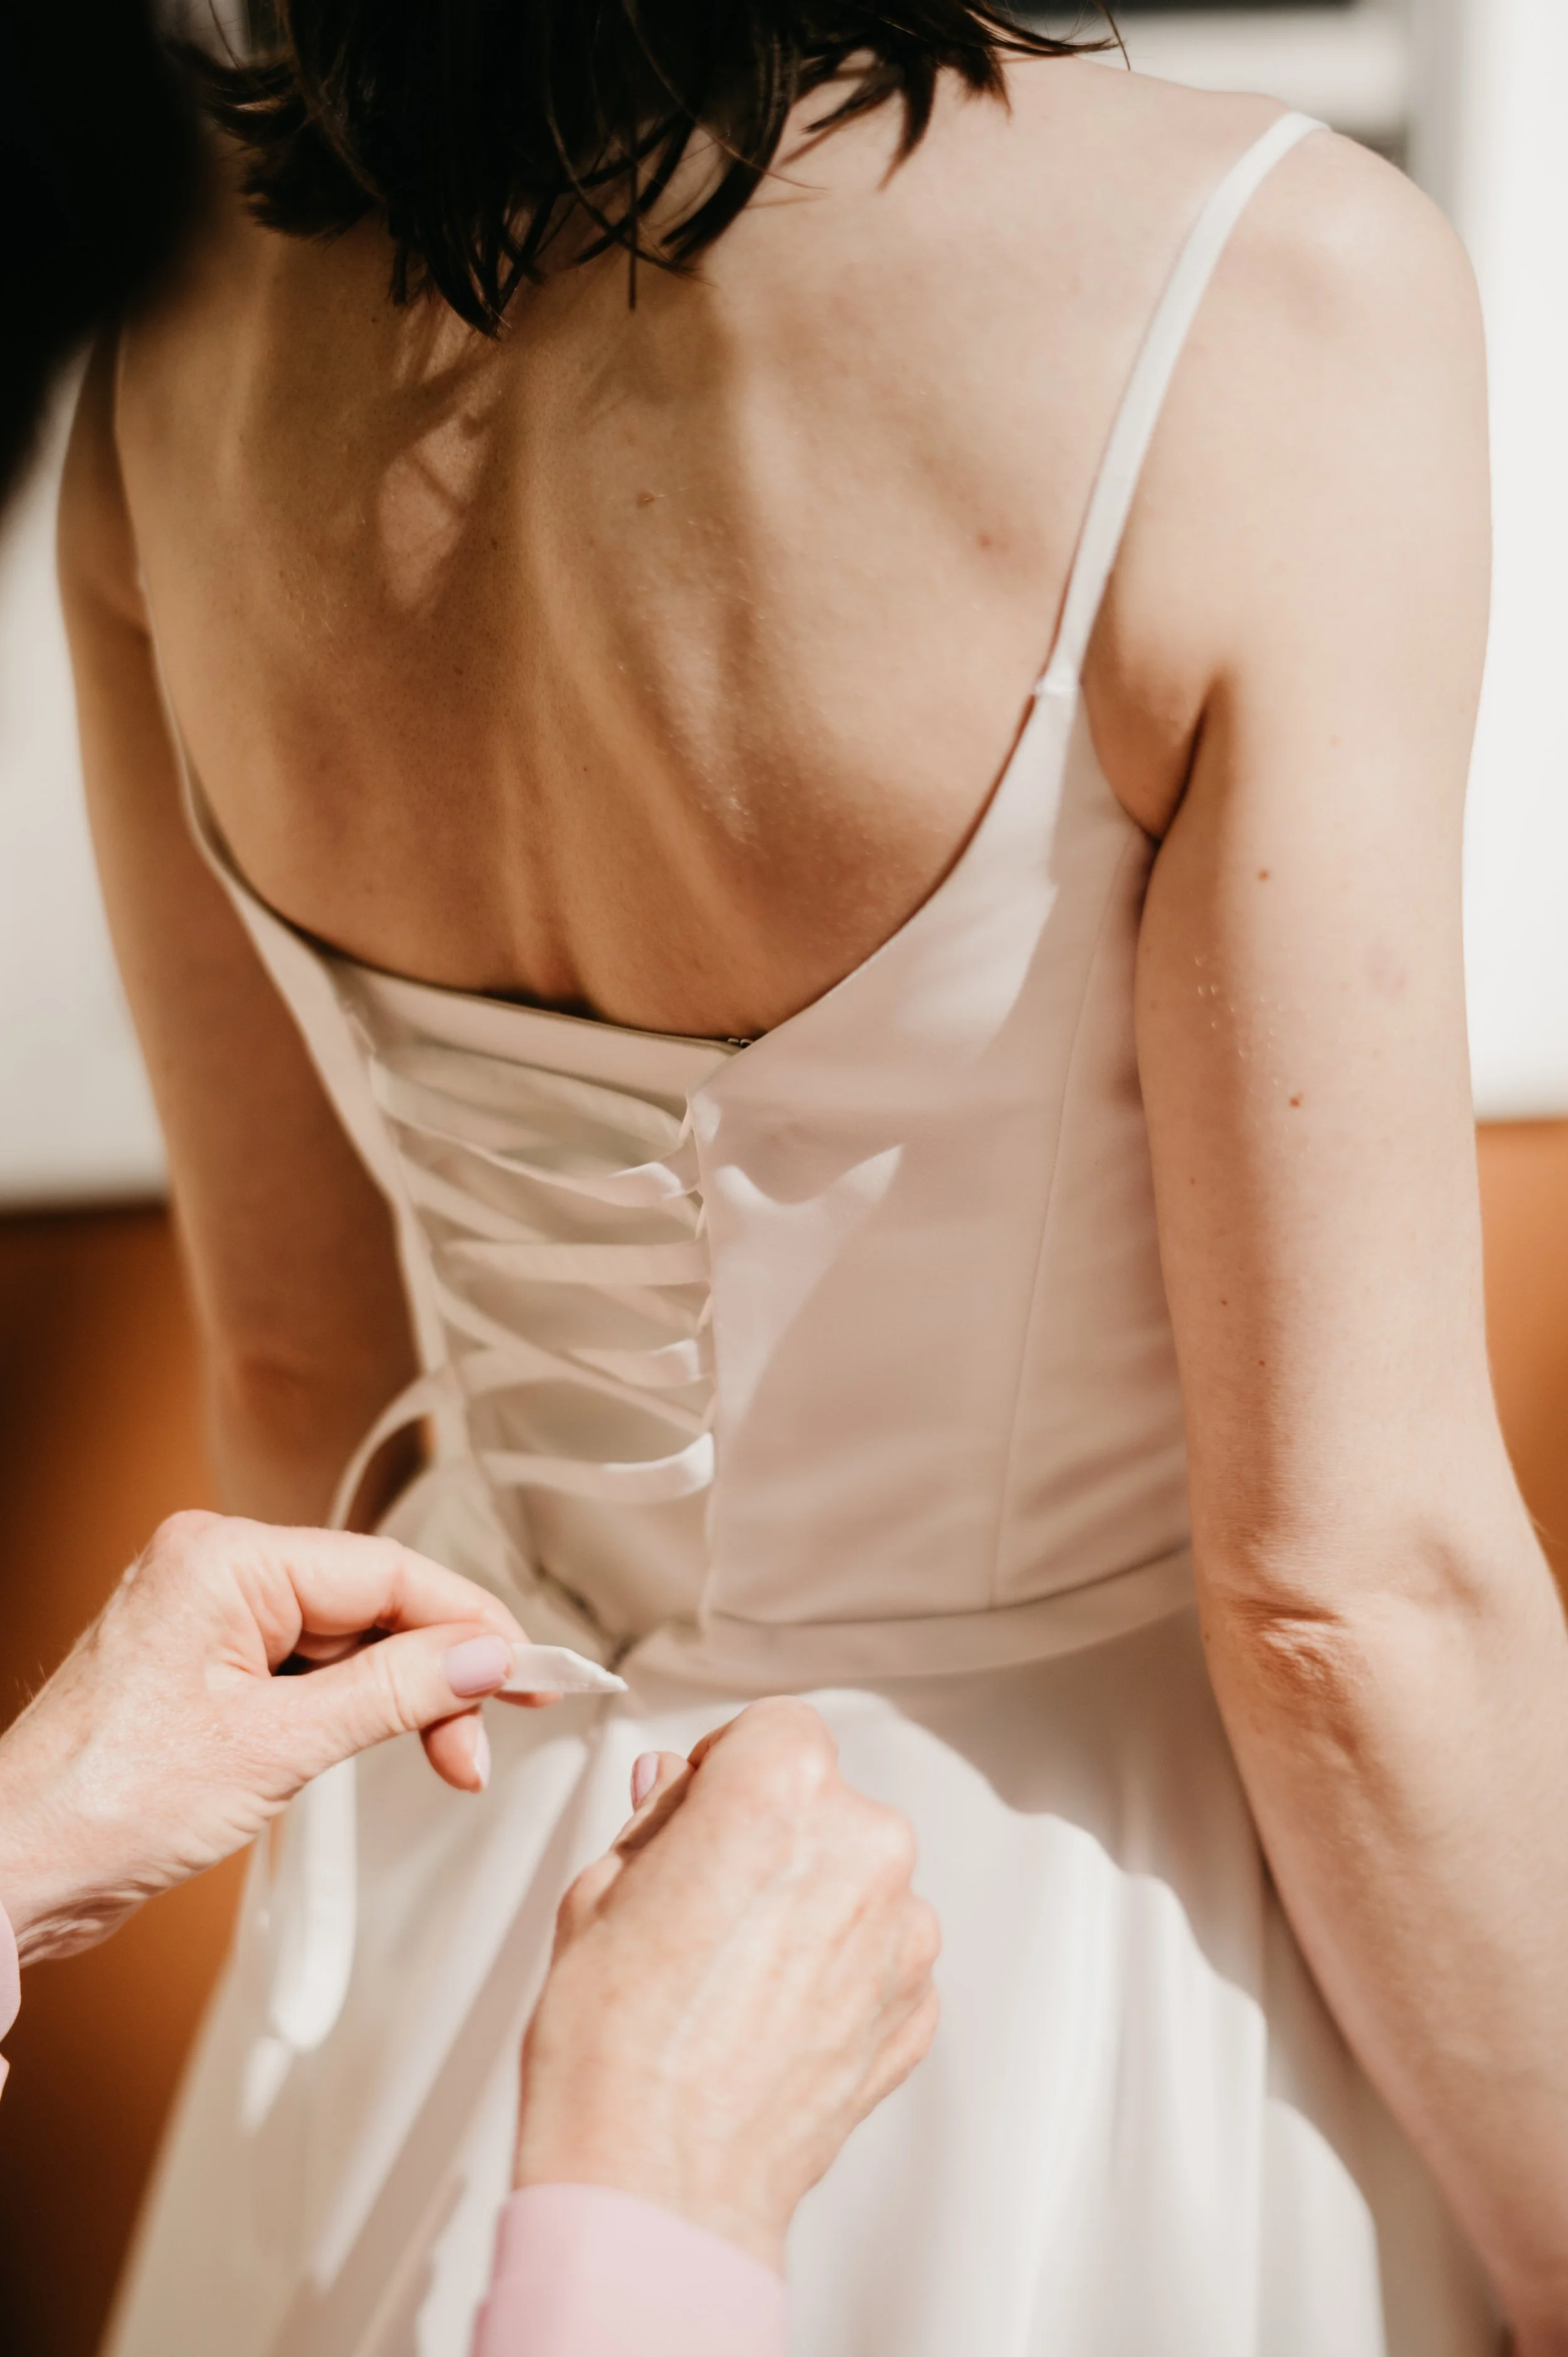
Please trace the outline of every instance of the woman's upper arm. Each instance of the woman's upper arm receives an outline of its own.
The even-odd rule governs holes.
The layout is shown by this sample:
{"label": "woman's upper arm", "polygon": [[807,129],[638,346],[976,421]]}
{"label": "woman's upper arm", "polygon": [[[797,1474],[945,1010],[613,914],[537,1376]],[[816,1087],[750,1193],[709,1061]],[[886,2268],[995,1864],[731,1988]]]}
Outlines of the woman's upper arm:
{"label": "woman's upper arm", "polygon": [[[1140,945],[1138,1029],[1164,1261],[1187,1406],[1195,1534],[1206,1584],[1265,1600],[1279,1580],[1314,1609],[1338,1601],[1337,1581],[1426,1575],[1462,1527],[1477,1528],[1510,1495],[1487,1379],[1462,973],[1460,868],[1463,797],[1485,645],[1488,547],[1484,367],[1475,293],[1456,242],[1422,199],[1378,166],[1315,141],[1238,257],[1213,337],[1177,387],[1122,606],[1183,515],[1176,458],[1208,488],[1204,513],[1187,516],[1189,600],[1170,630],[1169,680],[1199,682],[1197,741],[1186,790],[1155,861]],[[1257,322],[1250,343],[1221,370],[1223,342],[1240,314]]]}
{"label": "woman's upper arm", "polygon": [[145,616],[114,441],[113,349],[94,356],[79,406],[60,500],[60,582],[72,657],[89,812],[111,930],[167,1142],[174,1192],[213,1374],[219,1444],[236,1503],[266,1513],[320,1515],[334,1466],[409,1369],[412,1355],[386,1206],[338,1125],[293,1022],[228,900],[188,832]]}

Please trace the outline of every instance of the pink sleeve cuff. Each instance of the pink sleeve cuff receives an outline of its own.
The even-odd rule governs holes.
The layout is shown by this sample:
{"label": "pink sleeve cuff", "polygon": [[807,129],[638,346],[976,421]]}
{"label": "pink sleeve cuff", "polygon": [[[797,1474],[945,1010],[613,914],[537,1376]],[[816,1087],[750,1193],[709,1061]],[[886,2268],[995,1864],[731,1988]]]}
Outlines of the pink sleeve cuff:
{"label": "pink sleeve cuff", "polygon": [[[19,1959],[12,1927],[4,1907],[0,1904],[0,2039],[5,2036],[15,2022],[20,2005]],[[4,2057],[0,2055],[0,2088],[3,2088],[9,2067]]]}
{"label": "pink sleeve cuff", "polygon": [[785,2357],[785,2294],[780,2277],[738,2246],[639,2198],[606,2187],[563,2184],[531,2187],[512,2196],[501,2214],[490,2293],[478,2324],[473,2357]]}

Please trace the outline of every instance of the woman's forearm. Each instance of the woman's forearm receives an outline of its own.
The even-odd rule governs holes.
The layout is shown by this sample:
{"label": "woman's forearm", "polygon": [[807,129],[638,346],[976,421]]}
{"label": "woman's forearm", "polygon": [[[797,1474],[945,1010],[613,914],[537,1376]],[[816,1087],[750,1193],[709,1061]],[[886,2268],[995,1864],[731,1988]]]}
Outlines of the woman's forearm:
{"label": "woman's forearm", "polygon": [[[325,1521],[345,1467],[376,1416],[416,1371],[407,1337],[393,1337],[381,1352],[365,1355],[342,1370],[296,1371],[274,1364],[209,1358],[206,1408],[210,1451],[224,1510],[270,1522],[312,1523]],[[398,1435],[371,1461],[354,1507],[353,1526],[369,1530],[417,1469],[421,1452],[417,1433]]]}
{"label": "woman's forearm", "polygon": [[1457,1541],[1412,1535],[1403,1566],[1364,1563],[1361,1579],[1321,1579],[1280,1555],[1273,1579],[1214,1583],[1206,1599],[1206,1631],[1216,1688],[1281,1894],[1333,2010],[1372,2077],[1427,2158],[1492,2276],[1524,2352],[1568,2352],[1568,1639],[1554,1593],[1528,1532],[1508,1512],[1506,1558],[1487,1562]]}

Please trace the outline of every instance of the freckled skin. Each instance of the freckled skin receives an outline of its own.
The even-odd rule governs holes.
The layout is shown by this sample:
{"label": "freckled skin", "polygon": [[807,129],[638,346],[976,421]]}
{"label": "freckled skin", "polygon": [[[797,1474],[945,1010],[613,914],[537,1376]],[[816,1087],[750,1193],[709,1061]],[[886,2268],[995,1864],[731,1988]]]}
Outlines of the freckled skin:
{"label": "freckled skin", "polygon": [[[788,161],[789,195],[767,188],[691,276],[645,274],[631,312],[618,256],[521,292],[499,344],[470,335],[429,305],[388,306],[384,244],[371,225],[325,246],[268,237],[225,194],[158,317],[139,322],[123,360],[117,436],[134,529],[182,720],[207,791],[240,863],[269,900],[315,935],[375,964],[682,1033],[752,1037],[829,988],[910,914],[950,866],[1004,767],[1046,657],[1107,423],[1172,258],[1174,219],[1271,118],[1268,102],[1178,91],[1074,61],[1019,70],[1006,108],[943,92],[929,139],[891,173],[897,114],[880,113]],[[1151,832],[1164,832],[1188,769],[1213,649],[1184,642],[1165,577],[1115,601],[1092,672],[1096,733],[1114,791]],[[1190,589],[1205,511],[1195,483],[1160,528]],[[1076,192],[1098,180],[1123,191],[1117,210],[1083,215]]]}

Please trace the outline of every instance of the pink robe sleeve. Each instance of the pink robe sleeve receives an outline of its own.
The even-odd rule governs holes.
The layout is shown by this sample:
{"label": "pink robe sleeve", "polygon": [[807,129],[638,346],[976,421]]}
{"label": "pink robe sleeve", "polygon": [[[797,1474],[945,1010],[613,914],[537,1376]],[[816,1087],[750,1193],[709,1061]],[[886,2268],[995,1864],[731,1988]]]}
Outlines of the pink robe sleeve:
{"label": "pink robe sleeve", "polygon": [[[19,1960],[14,1933],[4,1906],[0,1904],[0,2038],[4,2038],[16,2018],[20,2002]],[[0,2090],[4,2087],[9,2066],[4,2056],[0,2054]]]}
{"label": "pink robe sleeve", "polygon": [[637,2197],[607,2188],[561,2183],[528,2188],[511,2197],[501,2214],[491,2287],[476,2331],[473,2357],[785,2357],[784,2284],[773,2271],[730,2242]]}
{"label": "pink robe sleeve", "polygon": [[[632,2195],[596,2186],[550,2185],[528,2189],[510,2198],[500,2218],[491,2287],[476,2331],[474,2357],[785,2357],[785,2288],[773,2271],[727,2241]],[[9,2030],[20,2007],[19,1964],[12,1926],[0,1905],[0,2038]],[[0,2089],[9,2067],[0,2056]]]}

